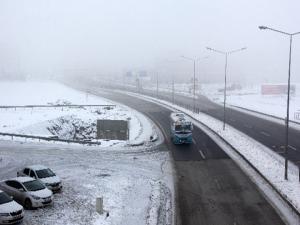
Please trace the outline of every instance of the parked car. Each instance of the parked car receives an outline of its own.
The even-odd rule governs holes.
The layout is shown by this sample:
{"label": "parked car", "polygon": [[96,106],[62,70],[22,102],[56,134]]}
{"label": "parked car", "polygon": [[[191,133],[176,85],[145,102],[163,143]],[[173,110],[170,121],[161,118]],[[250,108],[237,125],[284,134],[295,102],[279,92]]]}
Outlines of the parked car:
{"label": "parked car", "polygon": [[12,197],[11,197],[4,192],[0,190],[0,224],[13,224],[18,223],[22,221],[24,216],[24,212],[23,207],[13,200]]}
{"label": "parked car", "polygon": [[13,197],[13,199],[23,206],[28,209],[46,206],[52,204],[53,200],[53,195],[52,191],[47,188],[46,187],[43,183],[38,180],[34,179],[30,177],[15,177],[17,178],[10,179],[0,182],[0,189],[7,193],[9,195]]}
{"label": "parked car", "polygon": [[49,168],[42,165],[33,165],[31,166],[25,167],[25,168],[18,172],[17,171],[17,176],[28,176],[36,179],[39,180],[46,185],[46,187],[54,192],[60,191],[62,188],[62,186],[61,179],[50,169]]}

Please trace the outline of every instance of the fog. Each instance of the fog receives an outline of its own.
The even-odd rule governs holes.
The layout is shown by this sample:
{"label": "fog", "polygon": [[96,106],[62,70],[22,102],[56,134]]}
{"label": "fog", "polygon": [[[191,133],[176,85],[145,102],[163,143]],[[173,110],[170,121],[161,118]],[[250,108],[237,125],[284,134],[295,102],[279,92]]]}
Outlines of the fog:
{"label": "fog", "polygon": [[[291,33],[300,32],[300,0],[267,0],[263,1],[257,0],[248,1],[244,0],[203,1],[197,0],[153,0],[149,1],[137,0],[112,0],[108,1],[98,0],[0,0],[0,76],[5,77],[26,77],[45,78],[63,76],[69,76],[80,73],[85,76],[96,74],[100,76],[120,77],[128,70],[145,70],[151,75],[158,74],[163,79],[168,80],[173,76],[178,80],[188,79],[193,73],[193,62],[180,57],[202,58],[196,65],[197,77],[204,82],[222,82],[224,73],[224,56],[207,50],[206,46],[220,50],[229,51],[247,46],[247,50],[230,55],[228,59],[228,72],[229,80],[233,82],[286,82],[288,69],[289,37],[284,35],[267,30],[259,30],[258,26],[263,25]],[[300,82],[300,35],[293,37],[292,81]]]}

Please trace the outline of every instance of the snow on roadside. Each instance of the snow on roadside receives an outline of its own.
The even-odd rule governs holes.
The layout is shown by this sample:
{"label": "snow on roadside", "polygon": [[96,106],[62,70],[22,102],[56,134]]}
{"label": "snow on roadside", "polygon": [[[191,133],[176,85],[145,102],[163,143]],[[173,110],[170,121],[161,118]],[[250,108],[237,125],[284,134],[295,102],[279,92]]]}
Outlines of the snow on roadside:
{"label": "snow on roadside", "polygon": [[7,96],[0,99],[0,105],[39,105],[54,104],[59,100],[64,99],[64,101],[71,102],[75,104],[99,104],[103,105],[112,104],[111,101],[81,92],[70,88],[60,83],[50,81],[48,82],[37,82],[31,81],[25,82],[15,81],[11,81],[7,82],[3,81],[0,84],[0,92],[1,96]]}
{"label": "snow on roadside", "polygon": [[[274,116],[279,117],[284,119],[286,116],[286,105],[287,97],[285,94],[281,95],[261,95],[260,85],[252,85],[250,86],[241,86],[240,89],[227,91],[227,102],[229,105],[236,106],[252,110]],[[218,89],[222,89],[224,85],[222,84],[204,84],[202,86],[203,94],[212,100],[218,103],[223,103],[223,92],[218,92]],[[291,95],[290,104],[290,120],[300,122],[300,119],[295,118],[295,113],[300,111],[300,84],[296,84],[296,93],[293,95]]]}
{"label": "snow on roadside", "polygon": [[[60,108],[18,108],[0,109],[0,122],[1,132],[14,133],[47,137],[56,136],[61,139],[80,140],[92,140],[96,138],[96,119],[129,120],[129,141],[109,140],[101,140],[101,147],[121,145],[141,145],[150,141],[150,137],[156,137],[157,130],[147,118],[138,112],[117,103],[115,107],[82,107],[78,108],[74,107]],[[5,82],[0,84],[0,94],[4,95],[9,97],[0,99],[0,105],[49,105],[65,103],[72,104],[80,104],[115,105],[115,103],[105,99],[75,90],[61,84],[52,82],[48,83],[40,82]],[[4,136],[0,138],[7,140],[12,138]],[[21,137],[14,140],[24,140]],[[14,91],[18,89],[18,92]]]}
{"label": "snow on roadside", "polygon": [[[0,161],[0,180],[6,179],[16,176],[16,172],[23,166],[33,164],[42,164],[50,167],[62,179],[63,185],[63,191],[54,195],[54,205],[36,210],[26,210],[23,225],[61,225],[65,224],[76,225],[121,225],[125,224],[138,225],[144,224],[149,225],[172,225],[174,192],[173,183],[173,172],[169,152],[159,150],[148,152],[133,152],[128,149],[124,149],[120,151],[116,149],[109,149],[100,151],[95,147],[68,146],[54,145],[47,145],[36,143],[26,143],[0,142],[0,146],[1,150],[0,155],[4,155],[12,160],[8,163],[3,165]],[[108,218],[106,212],[102,215],[96,214],[95,202],[97,197],[103,197],[104,203],[104,208],[109,214]],[[156,215],[163,215],[166,219],[159,223],[153,222],[161,220]],[[140,150],[144,150],[142,146]]]}
{"label": "snow on roadside", "polygon": [[[45,142],[37,143],[28,142],[24,143],[24,138],[19,142],[0,140],[0,180],[15,177],[18,170],[27,165],[36,164],[43,164],[50,167],[61,177],[63,184],[63,192],[55,195],[53,206],[25,212],[24,225],[61,225],[65,224],[70,225],[121,225],[125,224],[138,225],[142,224],[153,225],[173,225],[174,186],[172,162],[169,153],[159,145],[163,138],[154,144],[146,145],[151,137],[162,136],[154,124],[142,114],[123,105],[118,104],[114,109],[101,114],[102,118],[113,119],[126,118],[130,117],[130,141],[124,142],[104,141],[100,152],[98,146],[71,145]],[[22,83],[6,84],[6,95],[11,97],[11,101],[0,101],[0,105],[6,105],[45,104],[65,101],[77,104],[116,104],[104,99],[84,94],[70,89],[65,89],[63,85],[57,84],[47,84],[39,83]],[[47,127],[59,118],[75,115],[81,118],[92,119],[92,115],[87,113],[88,110],[76,108],[62,110],[58,109],[14,109],[0,110],[0,116],[3,112],[0,122],[3,130],[10,131],[15,131],[26,133],[48,135]],[[102,196],[104,200],[104,208],[109,214],[100,215],[96,213],[95,206],[96,197]],[[15,91],[9,91],[17,88],[21,90],[21,94],[26,91],[30,92],[26,98],[19,95],[20,99],[16,96]],[[146,142],[146,144],[138,147],[126,147],[130,144],[138,145]],[[52,97],[50,89],[57,90],[61,94],[54,93]],[[4,113],[9,120],[4,121]],[[39,95],[33,93],[40,90]]]}
{"label": "snow on roadside", "polygon": [[[281,95],[261,95],[261,87],[259,84],[253,85],[237,85],[229,83],[227,91],[227,104],[252,110],[284,119],[286,116],[286,103],[287,97],[285,94]],[[205,84],[197,84],[201,88],[196,89],[196,99],[200,94],[204,95],[214,102],[222,104],[224,99],[223,93],[224,83],[215,83],[209,84],[203,83]],[[296,93],[293,95],[291,95],[290,104],[290,120],[300,123],[300,84],[296,82]],[[178,84],[174,84],[174,89],[175,93],[192,98],[193,97],[192,90],[193,86],[189,83],[184,83]],[[159,91],[172,93],[172,87],[167,84],[161,84],[159,87]],[[156,87],[145,87],[147,89],[156,90]],[[299,113],[299,118],[296,117],[295,113]],[[231,90],[232,85],[237,89]]]}
{"label": "snow on roadside", "polygon": [[184,112],[209,127],[221,136],[235,148],[273,184],[295,207],[300,213],[300,194],[299,169],[294,164],[290,163],[288,173],[289,177],[288,181],[284,179],[284,158],[274,152],[265,146],[241,132],[228,125],[224,131],[222,127],[222,121],[217,120],[214,118],[202,113],[196,114],[186,109],[172,104],[166,101],[138,94],[128,93],[126,94],[145,99],[153,102],[160,103],[164,105]]}

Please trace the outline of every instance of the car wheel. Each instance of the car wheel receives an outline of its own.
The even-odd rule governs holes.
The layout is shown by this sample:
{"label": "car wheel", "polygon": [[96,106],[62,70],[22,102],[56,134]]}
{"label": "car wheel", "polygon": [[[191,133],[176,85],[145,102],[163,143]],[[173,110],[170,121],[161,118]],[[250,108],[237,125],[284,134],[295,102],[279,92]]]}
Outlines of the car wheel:
{"label": "car wheel", "polygon": [[32,203],[30,199],[26,199],[25,202],[25,208],[28,209],[32,209]]}

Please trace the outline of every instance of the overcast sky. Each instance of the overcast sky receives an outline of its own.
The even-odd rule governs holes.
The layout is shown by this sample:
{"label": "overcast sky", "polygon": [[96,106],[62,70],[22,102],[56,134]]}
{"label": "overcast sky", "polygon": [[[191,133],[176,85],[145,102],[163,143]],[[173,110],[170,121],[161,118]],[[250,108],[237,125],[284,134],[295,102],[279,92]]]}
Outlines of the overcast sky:
{"label": "overcast sky", "polygon": [[[250,81],[257,80],[265,82],[286,82],[288,66],[289,37],[269,31],[262,31],[258,29],[258,25],[264,25],[291,33],[300,31],[300,0],[294,0],[238,0],[205,0],[147,0],[18,0],[0,0],[0,73],[10,71],[43,76],[64,71],[82,70],[95,71],[100,74],[120,74],[129,69],[145,69],[149,71],[158,71],[161,76],[167,76],[174,73],[176,77],[190,77],[192,73],[192,62],[180,58],[181,55],[198,58],[209,57],[197,63],[197,76],[206,81],[212,80],[221,81],[224,73],[224,56],[206,50],[206,46],[225,51],[247,46],[247,50],[231,55],[228,62],[229,81]],[[300,35],[293,38],[292,81],[300,81]]]}

